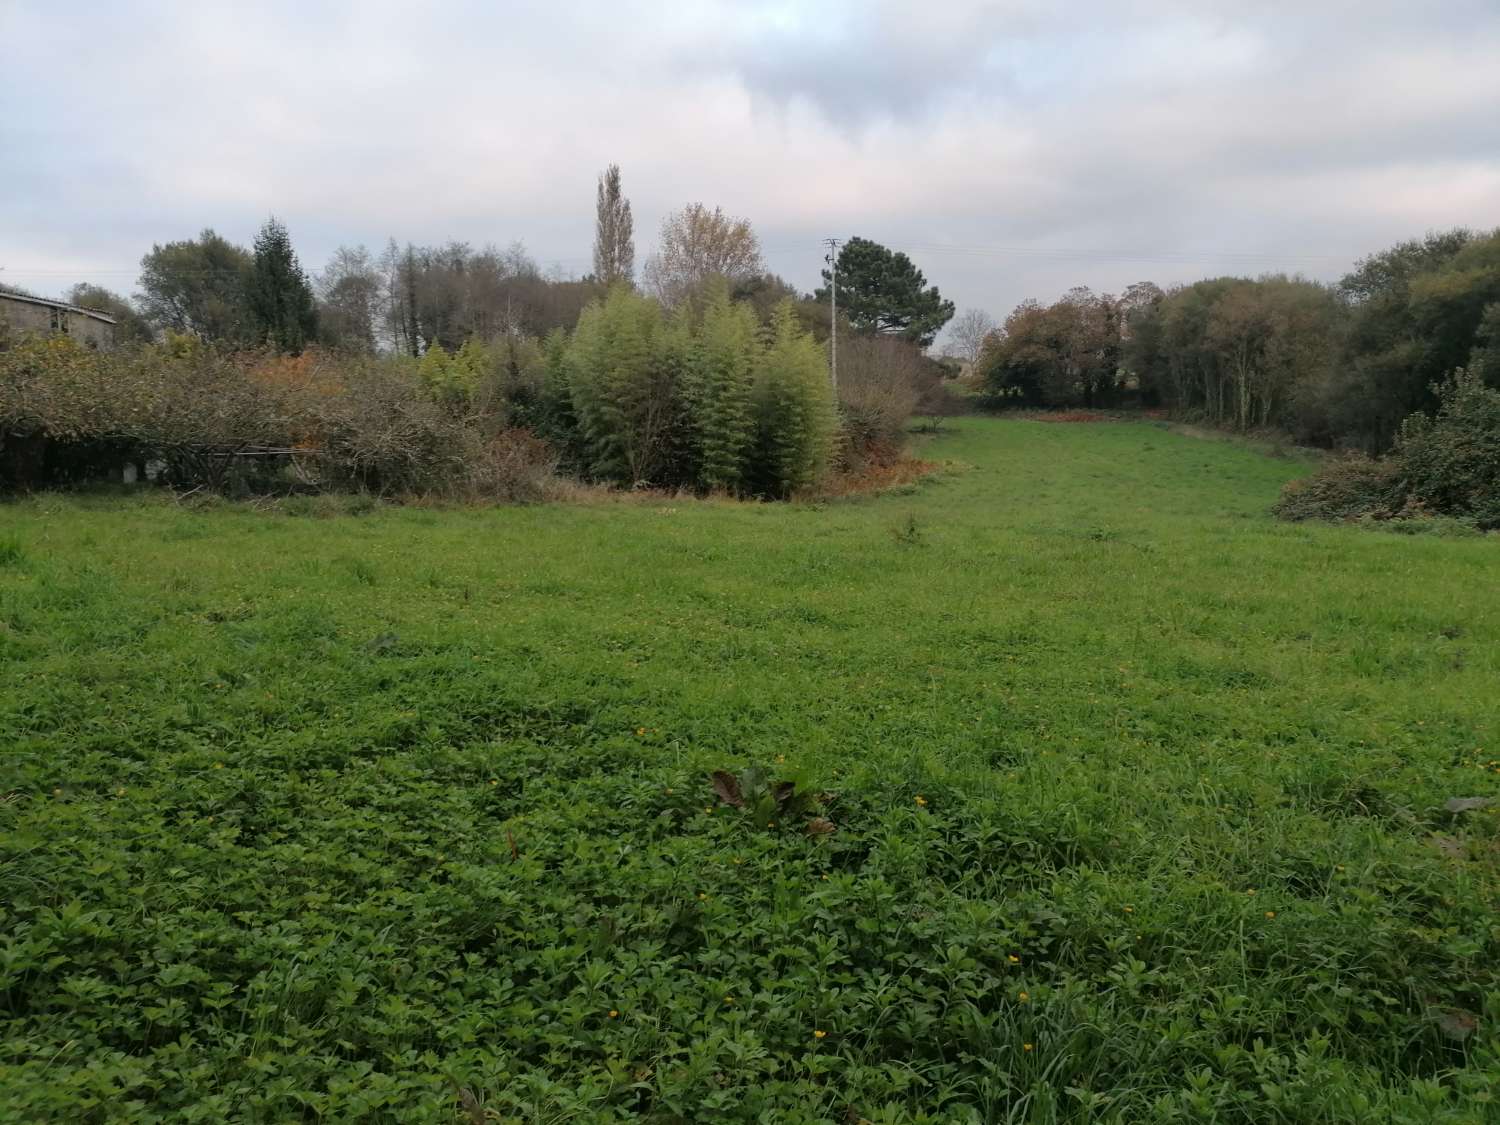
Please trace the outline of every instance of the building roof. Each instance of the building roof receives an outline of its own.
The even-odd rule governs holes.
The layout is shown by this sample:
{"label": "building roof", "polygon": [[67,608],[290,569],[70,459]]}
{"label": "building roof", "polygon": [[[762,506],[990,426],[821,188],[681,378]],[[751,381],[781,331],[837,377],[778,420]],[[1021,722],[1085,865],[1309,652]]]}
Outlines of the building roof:
{"label": "building roof", "polygon": [[91,317],[112,325],[116,324],[115,318],[103,312],[62,302],[4,290],[0,290],[0,300],[9,300],[65,310],[69,312]]}

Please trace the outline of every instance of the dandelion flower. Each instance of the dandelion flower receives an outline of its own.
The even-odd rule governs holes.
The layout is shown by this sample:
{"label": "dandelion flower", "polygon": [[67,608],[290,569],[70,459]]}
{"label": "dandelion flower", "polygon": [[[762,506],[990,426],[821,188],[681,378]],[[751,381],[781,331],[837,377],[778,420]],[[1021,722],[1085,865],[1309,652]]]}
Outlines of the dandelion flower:
{"label": "dandelion flower", "polygon": [[698,899],[701,901],[706,901],[708,897],[706,893],[700,892],[698,895]]}
{"label": "dandelion flower", "polygon": [[1031,1052],[1034,1048],[1034,1044],[1028,1042],[1023,1044],[1023,1051],[1027,1052]]}
{"label": "dandelion flower", "polygon": [[915,798],[915,803],[920,807],[926,807],[928,803],[925,797],[921,795],[917,795]]}
{"label": "dandelion flower", "polygon": [[1122,910],[1126,913],[1133,913],[1133,906],[1129,905],[1125,905]]}
{"label": "dandelion flower", "polygon": [[1012,954],[1007,957],[1008,962],[1012,964],[1019,964],[1020,960],[1019,956]]}
{"label": "dandelion flower", "polygon": [[1018,996],[1018,1000],[1023,1003],[1026,1003],[1030,1001],[1029,993],[1025,991],[1021,991]]}
{"label": "dandelion flower", "polygon": [[619,1014],[618,1010],[614,1009],[610,1009],[608,1013],[608,1017],[612,1019],[617,1018]]}
{"label": "dandelion flower", "polygon": [[1274,919],[1276,916],[1276,911],[1266,911],[1264,916],[1268,919]]}
{"label": "dandelion flower", "polygon": [[820,1040],[826,1037],[827,1033],[824,1029],[814,1029],[814,1037]]}

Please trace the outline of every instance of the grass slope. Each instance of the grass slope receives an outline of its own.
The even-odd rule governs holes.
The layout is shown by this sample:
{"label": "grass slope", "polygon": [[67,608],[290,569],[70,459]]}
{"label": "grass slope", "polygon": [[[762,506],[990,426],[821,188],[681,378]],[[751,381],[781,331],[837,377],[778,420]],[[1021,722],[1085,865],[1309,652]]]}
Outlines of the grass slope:
{"label": "grass slope", "polygon": [[[1500,791],[1500,558],[1493,543],[1275,523],[1265,514],[1282,482],[1308,466],[1142,424],[1075,426],[967,419],[923,450],[953,467],[905,493],[820,506],[626,502],[485,511],[394,509],[321,520],[226,507],[194,513],[157,499],[32,499],[0,514],[0,1008],[1,1121],[1152,1121],[1494,1121],[1500,986],[1494,809],[1447,814],[1443,801]],[[707,773],[755,765],[828,795],[831,837],[720,805]]]}

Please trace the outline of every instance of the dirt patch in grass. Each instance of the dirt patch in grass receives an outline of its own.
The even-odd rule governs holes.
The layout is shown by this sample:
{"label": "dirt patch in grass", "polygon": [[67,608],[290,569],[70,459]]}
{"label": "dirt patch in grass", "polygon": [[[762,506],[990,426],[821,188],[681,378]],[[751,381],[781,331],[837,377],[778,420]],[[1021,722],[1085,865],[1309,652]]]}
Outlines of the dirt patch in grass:
{"label": "dirt patch in grass", "polygon": [[903,457],[889,463],[866,465],[855,471],[835,473],[822,484],[814,495],[816,499],[834,498],[877,493],[914,482],[939,468],[939,463],[910,457]]}

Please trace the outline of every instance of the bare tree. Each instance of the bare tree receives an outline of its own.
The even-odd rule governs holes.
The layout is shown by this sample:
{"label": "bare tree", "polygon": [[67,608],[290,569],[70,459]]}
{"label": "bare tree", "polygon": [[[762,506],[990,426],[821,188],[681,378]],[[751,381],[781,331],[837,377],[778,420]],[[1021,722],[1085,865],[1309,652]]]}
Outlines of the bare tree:
{"label": "bare tree", "polygon": [[747,219],[727,217],[718,206],[711,211],[700,203],[693,203],[667,217],[662,226],[660,250],[647,261],[643,274],[644,283],[665,305],[675,305],[698,292],[706,281],[713,277],[725,277],[732,283],[742,283],[765,273],[758,240]]}
{"label": "bare tree", "polygon": [[382,277],[377,263],[364,246],[340,246],[316,281],[320,312],[319,333],[322,342],[334,347],[365,353],[374,352],[376,327],[381,313]]}
{"label": "bare tree", "polygon": [[986,339],[998,327],[992,317],[981,309],[969,308],[955,320],[949,330],[949,353],[971,366],[977,362]]}
{"label": "bare tree", "polygon": [[597,280],[607,286],[619,282],[632,283],[634,270],[633,220],[630,203],[622,196],[620,167],[612,162],[599,178],[597,189],[596,234],[593,252],[594,273]]}

